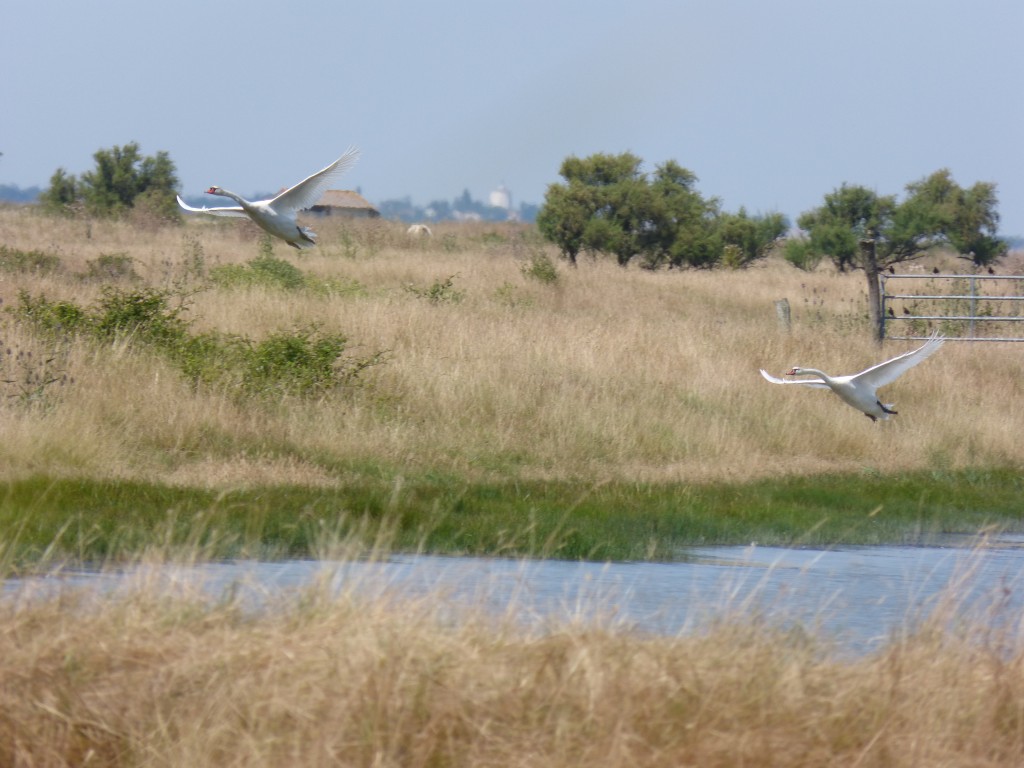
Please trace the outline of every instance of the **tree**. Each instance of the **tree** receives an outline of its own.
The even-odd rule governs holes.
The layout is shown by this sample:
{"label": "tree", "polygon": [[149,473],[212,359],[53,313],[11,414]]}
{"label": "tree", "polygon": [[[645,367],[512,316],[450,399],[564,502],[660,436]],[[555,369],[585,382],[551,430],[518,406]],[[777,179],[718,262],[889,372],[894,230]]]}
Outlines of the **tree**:
{"label": "tree", "polygon": [[154,156],[141,156],[138,143],[132,142],[123,147],[115,146],[110,149],[101,149],[94,154],[95,168],[82,174],[79,180],[60,169],[51,178],[50,187],[41,197],[46,207],[52,210],[66,209],[71,204],[80,202],[93,215],[119,215],[135,207],[143,208],[163,218],[179,218],[174,194],[179,183],[174,164],[166,152],[160,151]]}
{"label": "tree", "polygon": [[574,266],[580,250],[613,253],[621,266],[643,249],[649,200],[645,176],[640,172],[641,159],[630,153],[611,155],[599,153],[583,159],[572,156],[563,161],[560,172],[566,183],[549,185],[544,204],[538,214],[537,223],[542,234],[560,247],[564,255]]}
{"label": "tree", "polygon": [[782,214],[772,213],[758,217],[750,217],[742,206],[737,214],[722,213],[717,217],[715,229],[718,237],[723,245],[723,260],[726,266],[737,268],[745,267],[757,260],[766,256],[770,250],[780,242],[788,229],[788,222]]}
{"label": "tree", "polygon": [[729,261],[740,267],[763,255],[770,244],[786,229],[785,219],[777,214],[761,219],[747,217],[745,212],[723,219],[717,198],[704,199],[696,189],[697,176],[672,160],[658,166],[651,177],[641,171],[641,159],[629,152],[618,155],[596,154],[583,159],[568,157],[559,170],[565,182],[549,185],[545,200],[536,220],[542,234],[557,245],[574,266],[581,250],[614,255],[622,267],[641,255],[645,267],[672,266],[713,267],[722,263],[726,253],[731,254]]}
{"label": "tree", "polygon": [[714,235],[715,218],[719,213],[719,202],[714,197],[706,201],[696,189],[697,176],[681,166],[674,159],[656,167],[651,186],[658,206],[653,219],[652,245],[648,258],[648,265],[653,267],[665,262],[672,266],[687,266],[700,268],[713,267],[721,260],[722,244]]}
{"label": "tree", "polygon": [[863,269],[867,280],[870,319],[878,340],[882,338],[881,301],[878,276],[885,268],[921,257],[938,245],[948,245],[980,265],[1005,253],[1007,245],[993,236],[998,218],[993,184],[977,184],[969,190],[961,190],[944,169],[918,182],[907,184],[907,198],[899,204],[894,196],[881,196],[865,187],[844,185],[825,196],[823,206],[801,214],[797,225],[807,233],[803,240],[787,248],[787,257],[795,264],[813,262],[815,257],[829,256],[840,270]]}
{"label": "tree", "polygon": [[924,179],[907,186],[909,199],[927,210],[937,239],[943,241],[956,251],[961,258],[970,259],[976,266],[986,266],[1006,254],[1007,244],[997,237],[999,218],[997,207],[996,185],[988,182],[978,182],[968,189],[961,188],[953,179],[949,169],[941,169]]}
{"label": "tree", "polygon": [[71,211],[71,206],[78,201],[79,195],[77,181],[73,175],[69,176],[63,168],[58,168],[51,177],[49,187],[40,194],[40,202],[44,209],[52,213],[67,213]]}
{"label": "tree", "polygon": [[590,200],[591,196],[590,189],[580,184],[549,184],[544,204],[538,213],[537,220],[538,229],[548,240],[556,244],[572,265],[576,265],[578,255],[583,248],[586,226],[592,215],[594,207]]}
{"label": "tree", "polygon": [[[566,207],[546,212],[547,204],[538,216],[538,223],[543,216],[542,234],[553,228],[569,240],[563,250],[567,255],[582,248],[590,251],[611,253],[615,255],[619,264],[625,266],[643,247],[644,214],[647,207],[645,178],[640,170],[641,159],[629,152],[616,155],[599,153],[583,159],[571,156],[563,162],[560,172],[568,187],[555,192],[554,200]],[[568,222],[553,221],[563,216],[567,217]],[[575,265],[575,252],[569,259]]]}

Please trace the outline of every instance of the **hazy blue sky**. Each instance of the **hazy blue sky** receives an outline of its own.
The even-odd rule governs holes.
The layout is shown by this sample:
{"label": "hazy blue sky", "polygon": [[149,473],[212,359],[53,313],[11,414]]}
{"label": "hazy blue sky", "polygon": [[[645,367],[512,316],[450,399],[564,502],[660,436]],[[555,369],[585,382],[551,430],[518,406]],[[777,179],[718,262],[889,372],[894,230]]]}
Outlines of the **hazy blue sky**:
{"label": "hazy blue sky", "polygon": [[720,197],[726,210],[779,211],[793,219],[844,182],[902,195],[904,186],[946,166],[963,187],[978,181],[997,182],[1003,235],[1024,235],[1024,4],[1019,0],[631,0],[627,2],[559,0],[394,2],[389,0],[287,3],[249,0],[63,2],[3,0],[0,31],[0,183],[44,186],[58,166],[76,174],[93,167],[95,150],[137,141],[146,155],[165,149],[176,164],[185,194],[194,195],[214,183],[245,195],[291,185],[357,144],[364,155],[343,186],[359,187],[372,202],[409,195],[417,204],[459,196],[465,188],[480,200],[501,182],[521,201],[540,203],[565,156],[630,151],[644,159],[646,169],[671,158],[698,175],[700,192]]}

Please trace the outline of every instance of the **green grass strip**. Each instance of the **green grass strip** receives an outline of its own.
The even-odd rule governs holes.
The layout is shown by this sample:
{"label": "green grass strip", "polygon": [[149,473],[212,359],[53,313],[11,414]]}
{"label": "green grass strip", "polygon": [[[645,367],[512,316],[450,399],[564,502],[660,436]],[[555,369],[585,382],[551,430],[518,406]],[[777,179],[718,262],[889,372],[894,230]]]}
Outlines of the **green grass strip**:
{"label": "green grass strip", "polygon": [[148,550],[197,552],[206,557],[306,557],[324,551],[325,542],[348,540],[395,550],[605,560],[668,559],[684,558],[686,546],[758,543],[762,545],[811,546],[925,542],[936,534],[974,534],[990,530],[1024,532],[1024,473],[1014,469],[788,477],[747,483],[685,484],[612,483],[593,485],[559,482],[470,483],[451,477],[365,479],[339,488],[272,486],[224,492],[144,483],[39,477],[9,482],[0,494],[0,560],[8,569],[56,557],[88,562],[130,559]]}

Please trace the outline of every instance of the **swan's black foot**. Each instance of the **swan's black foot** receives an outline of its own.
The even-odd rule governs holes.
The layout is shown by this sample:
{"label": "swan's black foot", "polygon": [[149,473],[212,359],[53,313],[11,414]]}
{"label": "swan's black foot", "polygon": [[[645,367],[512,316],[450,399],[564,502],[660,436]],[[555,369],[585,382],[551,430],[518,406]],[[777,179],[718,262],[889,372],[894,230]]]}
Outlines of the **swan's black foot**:
{"label": "swan's black foot", "polygon": [[[318,241],[311,235],[315,233],[308,232],[301,227],[295,226],[301,239],[315,246]],[[294,243],[288,243],[291,245],[301,250],[300,246]]]}
{"label": "swan's black foot", "polygon": [[871,414],[867,413],[863,414],[873,421],[874,422],[877,421],[877,417]]}
{"label": "swan's black foot", "polygon": [[894,415],[898,415],[897,411],[889,409],[879,401],[876,401],[878,405],[884,413]]}

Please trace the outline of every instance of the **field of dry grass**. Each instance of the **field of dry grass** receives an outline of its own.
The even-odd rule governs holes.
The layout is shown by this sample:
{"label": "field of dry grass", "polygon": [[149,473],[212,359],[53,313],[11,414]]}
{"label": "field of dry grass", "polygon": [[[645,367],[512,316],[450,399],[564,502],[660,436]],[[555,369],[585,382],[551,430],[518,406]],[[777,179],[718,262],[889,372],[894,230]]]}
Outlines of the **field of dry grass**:
{"label": "field of dry grass", "polygon": [[[212,268],[245,264],[260,255],[255,231],[237,222],[190,222],[182,228],[46,219],[22,210],[0,209],[0,246],[60,259],[50,271],[0,268],[0,298],[6,308],[18,307],[20,291],[89,306],[107,285],[158,287],[189,294],[192,327],[259,337],[312,324],[348,336],[353,353],[387,351],[386,362],[366,370],[358,385],[311,400],[252,402],[212,388],[192,388],[167,359],[126,341],[105,345],[40,339],[8,315],[0,317],[5,397],[0,407],[0,479],[83,476],[224,489],[279,483],[329,487],[363,475],[437,472],[465,478],[694,482],[844,472],[1022,465],[1021,363],[1016,347],[951,344],[888,390],[901,413],[894,423],[874,424],[825,393],[774,388],[758,376],[760,366],[778,374],[797,362],[849,373],[908,346],[894,341],[879,352],[866,331],[862,277],[823,270],[807,275],[774,260],[742,272],[648,272],[584,260],[576,271],[559,264],[555,284],[530,279],[521,268],[544,249],[525,229],[508,226],[439,228],[430,241],[408,241],[399,225],[319,226],[323,246],[310,255],[275,251],[318,281],[313,288],[217,287],[208,280]],[[100,601],[88,592],[0,600],[0,764],[19,766],[237,765],[952,766],[1016,765],[1024,751],[1024,674],[1018,628],[951,628],[945,616],[870,656],[843,660],[801,632],[785,632],[755,616],[736,616],[695,635],[643,637],[612,625],[563,619],[534,631],[450,604],[442,596],[374,598],[315,585],[253,614],[238,600],[143,584]],[[794,309],[790,334],[777,327],[773,303],[785,297]],[[136,276],[99,273],[126,255]]]}
{"label": "field of dry grass", "polygon": [[746,615],[726,618],[701,633],[669,638],[635,635],[609,624],[558,619],[534,631],[469,609],[461,613],[438,596],[365,598],[358,589],[338,595],[322,584],[271,603],[266,613],[251,613],[238,599],[211,599],[180,584],[169,591],[145,580],[100,603],[83,592],[0,604],[0,764],[15,766],[319,766],[780,766],[1012,766],[1024,755],[1024,659],[1012,635],[963,627],[951,632],[942,612],[918,631],[867,657],[841,658],[807,636]]}
{"label": "field of dry grass", "polygon": [[[275,253],[327,287],[322,290],[212,286],[204,278],[214,266],[246,263],[260,255],[254,230],[246,223],[189,221],[185,227],[159,228],[130,223],[59,221],[8,208],[0,212],[0,242],[8,248],[56,255],[61,266],[45,274],[7,269],[0,274],[2,306],[17,306],[19,291],[88,305],[110,283],[190,290],[192,328],[260,336],[311,324],[346,335],[353,352],[386,352],[386,362],[365,372],[362,385],[311,402],[289,401],[274,407],[254,407],[218,391],[195,392],[164,360],[128,345],[49,347],[6,318],[0,331],[6,349],[33,353],[37,369],[44,358],[67,383],[48,386],[45,407],[17,407],[13,396],[2,407],[5,437],[0,449],[4,477],[77,474],[218,487],[259,482],[333,485],[370,466],[394,473],[436,471],[472,478],[694,481],[847,471],[1024,464],[1024,411],[1013,406],[1023,392],[1016,346],[947,344],[940,354],[884,391],[901,412],[895,423],[875,424],[823,392],[772,387],[757,374],[761,367],[777,374],[796,363],[850,373],[911,346],[894,340],[879,351],[866,328],[863,277],[821,269],[808,275],[774,259],[744,271],[643,271],[584,259],[575,271],[559,262],[555,284],[530,279],[521,269],[533,253],[556,253],[513,225],[441,228],[430,241],[408,240],[399,224],[376,223],[342,229],[329,222],[320,225],[323,246],[308,256],[277,245]],[[94,265],[110,255],[128,256],[135,277],[97,278]],[[774,301],[787,297],[793,309],[792,332],[783,334],[775,320]],[[423,295],[450,278],[451,286],[434,302]],[[5,378],[25,377],[12,360],[5,361]]]}

